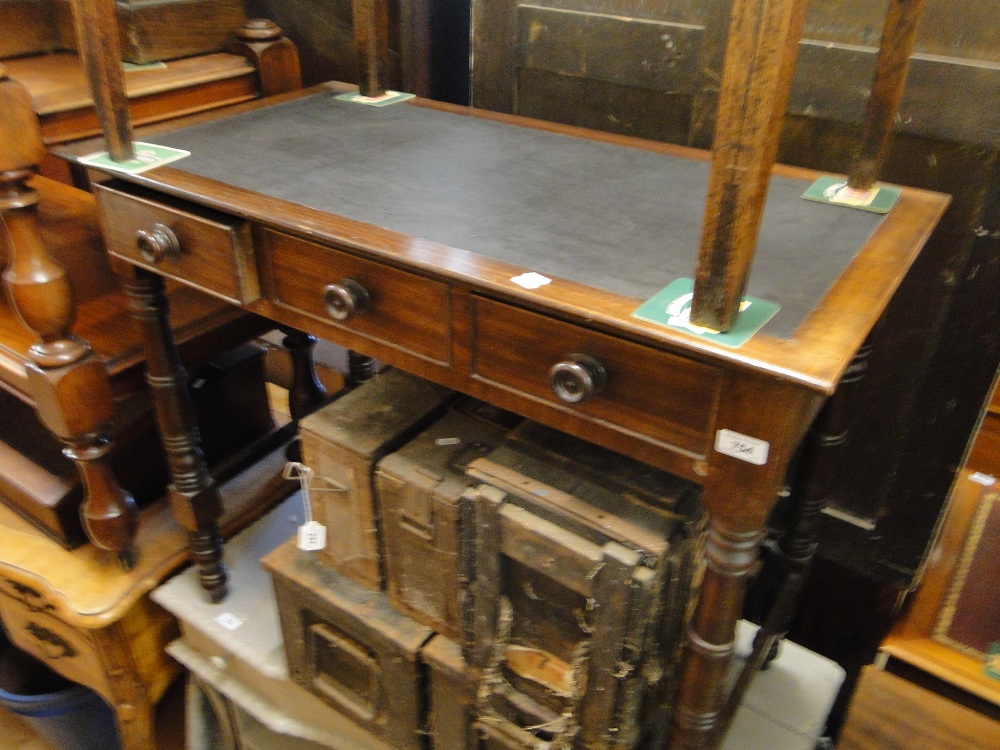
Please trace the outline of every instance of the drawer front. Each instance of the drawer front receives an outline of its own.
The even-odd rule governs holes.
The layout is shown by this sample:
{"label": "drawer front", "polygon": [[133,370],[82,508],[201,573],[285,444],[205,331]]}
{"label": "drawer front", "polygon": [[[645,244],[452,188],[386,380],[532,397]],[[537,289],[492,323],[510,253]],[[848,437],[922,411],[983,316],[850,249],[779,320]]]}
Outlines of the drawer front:
{"label": "drawer front", "polygon": [[[715,416],[722,380],[722,371],[714,367],[485,298],[475,298],[475,328],[473,370],[474,376],[612,426],[699,455],[707,455],[711,428]],[[579,353],[600,364],[606,375],[603,386],[591,399],[581,403],[567,403],[558,396],[550,384],[550,369]]]}
{"label": "drawer front", "polygon": [[52,609],[37,591],[16,581],[4,578],[0,582],[0,611],[5,629],[11,642],[41,661],[54,670],[70,679],[86,685],[105,695],[109,693],[105,672],[101,665],[95,646],[85,630],[75,629],[51,614]]}
{"label": "drawer front", "polygon": [[236,303],[247,304],[259,298],[260,288],[254,260],[251,232],[247,223],[207,209],[157,196],[155,200],[140,189],[129,186],[127,192],[105,184],[93,186],[100,206],[105,237],[111,253],[131,263],[145,267]]}
{"label": "drawer front", "polygon": [[[445,365],[450,361],[450,311],[447,285],[324,246],[277,233],[263,230],[260,242],[270,266],[275,301],[339,327]],[[342,318],[335,317],[328,303],[344,290],[368,297]]]}

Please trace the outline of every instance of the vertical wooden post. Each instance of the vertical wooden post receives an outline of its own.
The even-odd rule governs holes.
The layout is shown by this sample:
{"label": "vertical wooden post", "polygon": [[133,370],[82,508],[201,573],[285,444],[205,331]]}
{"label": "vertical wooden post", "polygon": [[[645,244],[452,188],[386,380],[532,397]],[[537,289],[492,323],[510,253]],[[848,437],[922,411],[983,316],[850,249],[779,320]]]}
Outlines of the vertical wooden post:
{"label": "vertical wooden post", "polygon": [[388,0],[353,0],[353,12],[354,38],[359,68],[359,85],[361,94],[368,97],[382,96],[385,92],[385,79],[388,68]]}
{"label": "vertical wooden post", "polygon": [[890,0],[879,49],[871,92],[868,101],[863,125],[861,143],[850,171],[848,183],[852,189],[867,190],[873,186],[879,175],[886,155],[889,136],[902,97],[918,24],[923,10],[924,0]]}
{"label": "vertical wooden post", "polygon": [[121,162],[130,160],[135,156],[126,94],[114,0],[72,0],[80,55],[84,64],[109,155],[115,161]]}
{"label": "vertical wooden post", "polygon": [[184,370],[179,358],[169,322],[169,310],[162,277],[137,267],[131,282],[126,285],[130,308],[142,334],[147,362],[147,382],[151,390],[156,418],[169,466],[171,479],[168,495],[174,515],[188,534],[189,545],[203,587],[213,602],[220,602],[228,594],[227,573],[223,563],[222,541],[218,523],[222,513],[222,504],[218,489],[208,471],[200,445],[200,438]]}
{"label": "vertical wooden post", "polygon": [[312,352],[317,342],[317,337],[289,327],[280,328],[285,335],[281,343],[289,353],[292,365],[292,382],[288,391],[290,416],[297,421],[315,409],[327,396],[326,388],[320,383],[316,371]]}
{"label": "vertical wooden post", "polygon": [[12,256],[3,277],[11,302],[23,323],[39,336],[40,341],[29,348],[27,374],[38,413],[45,425],[65,444],[64,453],[75,462],[84,484],[84,500],[80,513],[88,537],[96,546],[117,554],[124,564],[131,565],[134,560],[133,542],[139,519],[134,499],[120,487],[105,458],[113,445],[107,434],[114,415],[114,401],[107,369],[87,343],[70,332],[75,312],[72,288],[64,269],[50,256],[42,242],[37,220],[38,193],[26,183],[45,153],[29,94],[21,85],[7,78],[0,65],[0,218],[9,234]]}
{"label": "vertical wooden post", "polygon": [[691,318],[694,323],[721,331],[731,328],[737,316],[751,266],[771,171],[774,164],[805,12],[807,0],[736,0],[733,9],[717,117],[712,163],[695,284]]}
{"label": "vertical wooden post", "polygon": [[[766,520],[787,474],[788,459],[822,404],[823,397],[771,377],[742,375],[723,388],[724,395],[719,407],[718,424],[745,435],[753,435],[769,444],[769,459],[760,466],[716,452],[701,496],[710,521],[704,552],[705,565],[694,615],[689,623],[668,747],[672,750],[702,750],[713,747],[718,738],[715,729],[723,702],[735,638],[736,625],[741,616],[748,578],[755,569]],[[768,407],[781,403],[780,411]]]}

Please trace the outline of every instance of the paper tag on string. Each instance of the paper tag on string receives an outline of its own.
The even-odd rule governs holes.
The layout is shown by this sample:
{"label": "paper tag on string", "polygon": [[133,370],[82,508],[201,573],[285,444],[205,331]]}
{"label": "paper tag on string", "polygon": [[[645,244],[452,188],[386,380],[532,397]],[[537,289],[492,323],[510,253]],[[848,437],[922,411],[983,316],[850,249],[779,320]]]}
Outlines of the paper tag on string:
{"label": "paper tag on string", "polygon": [[315,551],[324,549],[326,545],[326,527],[315,521],[310,521],[298,527],[297,542],[298,548],[305,551]]}
{"label": "paper tag on string", "polygon": [[297,537],[297,547],[304,551],[315,551],[324,549],[326,545],[326,527],[312,519],[312,510],[310,496],[310,484],[314,474],[311,468],[299,462],[287,462],[283,472],[284,479],[299,479],[303,503],[305,523],[298,528]]}

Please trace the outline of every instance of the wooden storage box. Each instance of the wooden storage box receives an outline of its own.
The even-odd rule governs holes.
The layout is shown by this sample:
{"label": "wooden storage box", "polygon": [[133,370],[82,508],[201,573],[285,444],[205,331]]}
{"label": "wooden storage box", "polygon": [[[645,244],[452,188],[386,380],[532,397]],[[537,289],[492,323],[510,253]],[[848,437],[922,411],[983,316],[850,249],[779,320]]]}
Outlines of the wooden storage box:
{"label": "wooden storage box", "polygon": [[519,748],[547,747],[549,742],[576,748],[635,748],[640,740],[642,700],[647,691],[650,618],[658,584],[655,570],[644,566],[639,553],[613,541],[594,543],[519,506],[498,489],[484,485],[463,495],[463,565],[467,579],[464,656],[477,680],[474,729],[488,739],[486,747]]}
{"label": "wooden storage box", "polygon": [[205,599],[195,568],[189,568],[154,590],[150,597],[178,619],[183,637],[167,645],[167,652],[190,671],[189,689],[202,697],[204,720],[188,722],[188,747],[202,747],[209,742],[212,720],[224,732],[232,735],[241,749],[280,750],[386,750],[390,747],[362,729],[290,679],[279,621],[278,609],[268,573],[260,567],[260,558],[285,542],[302,521],[302,497],[297,493],[226,543],[226,559],[231,593],[222,604],[212,604]]}
{"label": "wooden storage box", "polygon": [[393,608],[384,593],[368,590],[328,567],[316,553],[299,551],[291,541],[266,556],[261,562],[272,575],[291,678],[329,705],[398,750],[423,750],[424,710],[422,670],[419,660],[419,650],[434,633]]}
{"label": "wooden storage box", "polygon": [[[243,0],[116,0],[116,6],[122,57],[125,62],[143,64],[213,52],[221,50],[246,18]],[[54,0],[56,22],[61,47],[76,50],[77,45],[71,0]]]}
{"label": "wooden storage box", "polygon": [[311,500],[314,519],[327,527],[327,546],[320,554],[324,561],[366,586],[378,590],[382,588],[381,543],[379,539],[377,503],[373,487],[373,472],[376,463],[443,413],[452,391],[394,369],[384,371],[334,402],[301,420],[299,424],[303,462],[314,471]]}
{"label": "wooden storage box", "polygon": [[[661,731],[655,720],[669,713],[676,682],[677,654],[692,593],[691,579],[699,546],[702,521],[698,487],[674,476],[535,423],[526,422],[511,432],[505,443],[486,458],[473,460],[468,469],[469,475],[506,494],[504,503],[517,506],[587,543],[602,546],[612,542],[637,554],[649,588],[636,594],[635,611],[640,618],[627,635],[626,650],[630,653],[636,679],[623,686],[614,747],[633,747],[644,731]],[[572,602],[529,569],[515,562],[498,572],[515,615],[511,638],[543,644],[574,643],[580,640],[580,630]],[[480,552],[463,540],[463,563],[466,577],[474,581],[483,562]],[[478,636],[467,628],[464,644],[466,658],[471,660]],[[474,535],[472,518],[463,517],[462,522]]]}
{"label": "wooden storage box", "polygon": [[379,461],[375,476],[375,486],[381,513],[387,587],[390,600],[395,606],[436,631],[456,640],[460,638],[458,565],[459,503],[462,493],[475,481],[465,476],[465,467],[474,459],[488,454],[501,443],[508,431],[506,426],[516,417],[471,399],[465,399],[438,421],[398,450]]}
{"label": "wooden storage box", "polygon": [[427,668],[427,729],[433,750],[461,750],[465,748],[476,748],[477,739],[474,727],[478,684],[478,677],[464,659],[460,644],[442,635],[436,635],[421,649],[421,660]]}

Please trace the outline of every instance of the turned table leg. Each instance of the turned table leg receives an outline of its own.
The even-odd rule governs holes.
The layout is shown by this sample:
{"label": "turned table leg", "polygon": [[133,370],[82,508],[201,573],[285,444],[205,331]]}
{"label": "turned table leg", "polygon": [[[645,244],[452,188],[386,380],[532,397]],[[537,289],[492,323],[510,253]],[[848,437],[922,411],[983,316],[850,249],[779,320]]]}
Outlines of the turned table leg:
{"label": "turned table leg", "polygon": [[188,534],[190,549],[203,586],[212,601],[221,601],[227,595],[227,573],[222,560],[222,543],[218,523],[222,510],[221,499],[214,481],[210,475],[201,449],[200,438],[189,393],[185,371],[180,361],[168,319],[169,310],[163,280],[152,272],[136,267],[132,282],[126,285],[132,315],[138,323],[143,338],[147,364],[147,381],[151,390],[156,420],[167,457],[171,478],[168,494],[174,514]]}
{"label": "turned table leg", "polygon": [[736,626],[741,616],[748,578],[755,568],[766,521],[782,486],[791,456],[822,404],[823,395],[761,375],[731,373],[723,391],[716,427],[758,441],[752,461],[722,452],[718,443],[711,456],[702,500],[710,519],[704,554],[704,569],[695,613],[691,621],[683,656],[669,747],[673,750],[703,750],[715,746],[719,739],[716,726],[724,699],[725,678],[733,655]]}

